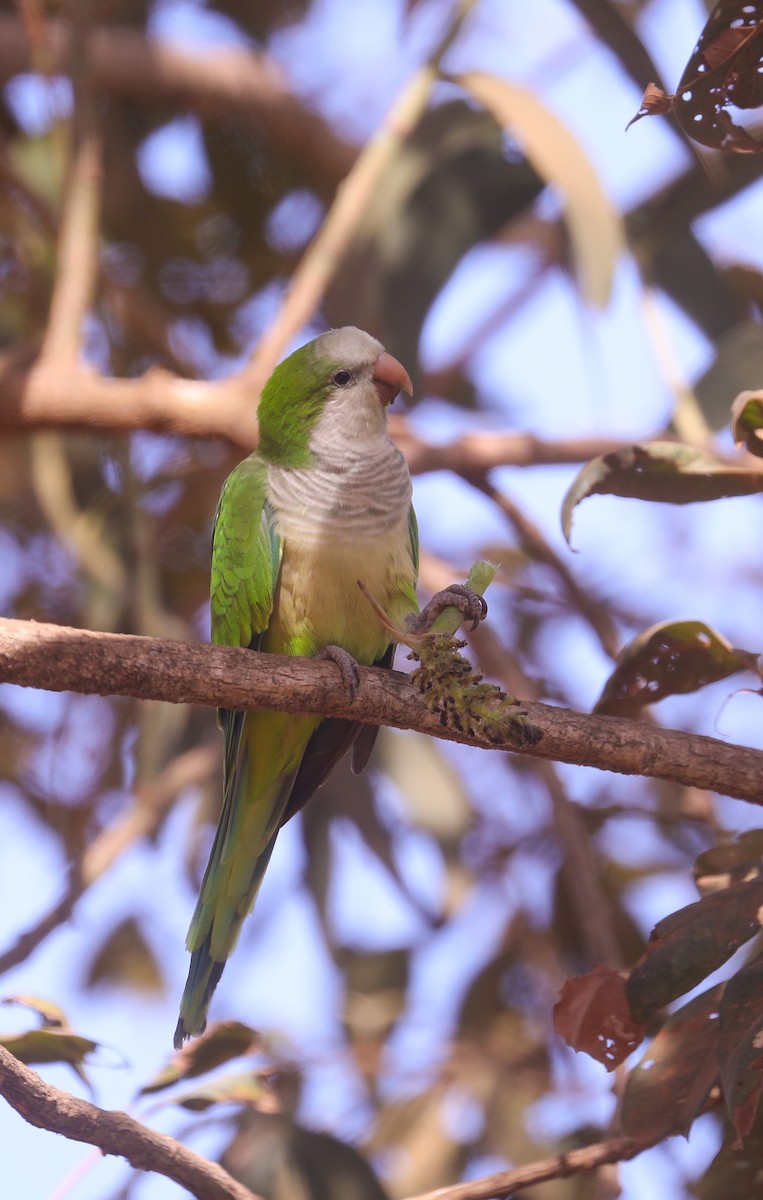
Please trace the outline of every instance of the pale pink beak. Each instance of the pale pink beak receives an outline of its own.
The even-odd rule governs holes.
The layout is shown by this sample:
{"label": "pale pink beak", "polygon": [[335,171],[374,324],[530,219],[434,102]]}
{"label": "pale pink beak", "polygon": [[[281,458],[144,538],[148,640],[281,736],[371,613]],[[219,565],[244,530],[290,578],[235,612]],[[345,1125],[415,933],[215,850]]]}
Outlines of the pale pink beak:
{"label": "pale pink beak", "polygon": [[412,384],[408,374],[400,362],[387,352],[383,351],[376,362],[372,376],[381,404],[386,407],[394,401],[400,391],[404,390],[410,397],[413,393]]}

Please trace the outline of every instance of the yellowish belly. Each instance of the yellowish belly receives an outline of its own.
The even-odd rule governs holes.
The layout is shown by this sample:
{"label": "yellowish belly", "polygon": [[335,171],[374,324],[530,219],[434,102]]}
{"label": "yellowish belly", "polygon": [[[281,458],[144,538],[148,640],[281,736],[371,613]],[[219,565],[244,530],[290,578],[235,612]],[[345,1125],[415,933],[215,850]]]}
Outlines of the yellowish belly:
{"label": "yellowish belly", "polygon": [[413,586],[414,571],[409,552],[407,527],[360,545],[330,538],[317,541],[286,537],[279,580],[274,599],[274,609],[263,649],[278,653],[312,655],[330,643],[342,646],[360,662],[370,664],[382,655],[390,639],[368,601],[357,585],[361,579],[394,621],[400,621],[416,607]]}

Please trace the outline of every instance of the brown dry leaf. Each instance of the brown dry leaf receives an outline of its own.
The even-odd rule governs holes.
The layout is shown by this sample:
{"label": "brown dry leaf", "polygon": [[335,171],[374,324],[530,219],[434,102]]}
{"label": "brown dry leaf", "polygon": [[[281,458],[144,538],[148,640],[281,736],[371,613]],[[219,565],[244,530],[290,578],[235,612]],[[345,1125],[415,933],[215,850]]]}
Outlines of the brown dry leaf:
{"label": "brown dry leaf", "polygon": [[155,1093],[173,1085],[183,1079],[198,1077],[231,1060],[248,1053],[259,1053],[264,1049],[260,1034],[243,1023],[234,1020],[213,1024],[203,1036],[187,1044],[173,1056],[168,1065],[152,1080],[140,1090],[139,1095]]}
{"label": "brown dry leaf", "polygon": [[644,1035],[643,1026],[633,1018],[626,993],[624,977],[620,973],[598,963],[587,974],[566,980],[554,1009],[554,1028],[575,1051],[584,1051],[600,1062],[610,1071],[618,1067],[640,1043]]}
{"label": "brown dry leaf", "polygon": [[158,961],[146,939],[135,917],[128,917],[113,928],[96,951],[88,967],[85,978],[85,987],[91,987],[104,984],[113,986],[130,988],[146,994],[160,994],[164,989],[164,981]]}
{"label": "brown dry leaf", "polygon": [[716,1050],[718,1034],[718,1009],[725,985],[719,984],[696,997],[670,1016],[626,1081],[621,1114],[621,1125],[623,1135],[656,1142],[677,1132],[687,1135],[693,1121],[699,1113],[718,1077]]}
{"label": "brown dry leaf", "polygon": [[604,308],[609,300],[614,272],[624,241],[620,217],[603,190],[599,176],[582,147],[566,125],[538,100],[532,91],[488,73],[472,72],[458,77],[455,81],[492,113],[496,120],[516,137],[529,161],[546,181],[557,189],[564,202],[566,218],[584,298],[596,307]]}
{"label": "brown dry leaf", "polygon": [[669,916],[655,926],[644,954],[631,972],[626,989],[632,1012],[645,1023],[662,1007],[690,990],[725,962],[746,942],[760,931],[759,910],[763,902],[763,881],[757,880],[739,884],[709,895]]}
{"label": "brown dry leaf", "polygon": [[763,491],[763,473],[732,466],[713,455],[679,443],[652,442],[631,445],[590,460],[579,472],[565,495],[561,516],[564,535],[569,544],[574,509],[584,499],[598,493],[679,505],[754,494]]}
{"label": "brown dry leaf", "polygon": [[639,110],[627,124],[626,131],[634,124],[645,116],[662,115],[670,111],[673,105],[674,97],[668,94],[655,83],[650,82],[644,92]]}
{"label": "brown dry leaf", "polygon": [[724,637],[701,621],[662,622],[642,632],[619,653],[615,668],[606,683],[593,712],[602,715],[636,717],[646,705],[654,704],[670,695],[689,693],[743,670],[757,670],[758,657],[754,653],[733,648]]}
{"label": "brown dry leaf", "polygon": [[763,78],[759,70],[763,53],[763,4],[736,0],[722,0],[713,10],[679,83],[674,104],[676,118],[688,136],[704,145],[739,153],[759,153],[763,147],[742,128],[734,123],[726,109],[730,105],[744,110],[763,105]]}
{"label": "brown dry leaf", "polygon": [[672,110],[687,136],[705,146],[740,153],[760,153],[763,145],[733,121],[726,107],[749,109],[763,105],[763,76],[760,71],[763,60],[763,3],[747,3],[743,0],[722,0],[713,10],[681,78],[675,96],[670,96],[654,84],[647,86],[639,111],[628,126],[644,116],[664,114]]}
{"label": "brown dry leaf", "polygon": [[763,1086],[763,1008],[760,1001],[763,988],[763,957],[758,957],[744,967],[728,982],[719,1011],[718,1056],[723,1092],[727,1110],[737,1134],[738,1147],[753,1127]]}
{"label": "brown dry leaf", "polygon": [[695,884],[702,895],[721,890],[734,884],[760,878],[763,868],[763,829],[747,831],[734,841],[723,845],[716,846],[700,854],[694,863],[693,872]]}

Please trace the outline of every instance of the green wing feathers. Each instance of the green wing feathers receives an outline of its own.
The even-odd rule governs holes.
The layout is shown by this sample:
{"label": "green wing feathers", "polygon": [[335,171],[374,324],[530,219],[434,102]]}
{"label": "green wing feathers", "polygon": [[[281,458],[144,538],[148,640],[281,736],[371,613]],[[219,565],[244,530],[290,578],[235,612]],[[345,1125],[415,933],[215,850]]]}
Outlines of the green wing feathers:
{"label": "green wing feathers", "polygon": [[[268,733],[267,728],[257,731],[253,717],[267,718],[276,714],[247,714],[220,709],[219,718],[224,737],[224,794],[221,814],[186,944],[192,957],[175,1036],[176,1048],[190,1035],[203,1031],[209,1001],[238,935],[242,921],[250,909],[270,857],[280,818],[290,790],[291,778],[276,772],[266,781],[252,758],[252,743]],[[266,467],[253,455],[238,466],[226,481],[217,511],[213,537],[211,593],[212,641],[216,644],[256,647],[270,620],[282,549],[266,499]]]}
{"label": "green wing feathers", "polygon": [[215,519],[212,550],[211,601],[212,643],[222,645],[249,646],[256,642],[267,627],[270,618],[281,555],[280,541],[275,531],[273,515],[266,500],[267,472],[265,464],[252,455],[241,463],[229,476],[223,488]]}

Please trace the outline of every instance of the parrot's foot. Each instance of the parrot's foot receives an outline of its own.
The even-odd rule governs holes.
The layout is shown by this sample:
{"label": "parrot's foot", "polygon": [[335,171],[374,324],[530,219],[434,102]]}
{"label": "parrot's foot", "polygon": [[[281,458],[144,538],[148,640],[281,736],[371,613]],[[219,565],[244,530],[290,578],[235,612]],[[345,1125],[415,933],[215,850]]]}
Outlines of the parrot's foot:
{"label": "parrot's foot", "polygon": [[316,659],[329,660],[336,664],[341,674],[343,683],[349,695],[350,701],[354,698],[360,683],[360,675],[357,662],[348,651],[337,645],[330,644],[318,652],[315,656]]}
{"label": "parrot's foot", "polygon": [[441,725],[453,728],[472,737],[481,737],[491,744],[522,746],[538,744],[543,732],[530,722],[526,713],[519,708],[520,702],[508,696],[496,685],[483,683],[483,677],[460,652],[466,642],[445,635],[434,635],[408,656],[421,664],[411,673],[411,681],[418,687],[428,708],[438,715]]}
{"label": "parrot's foot", "polygon": [[464,623],[470,621],[472,630],[476,629],[481,621],[486,617],[488,609],[485,599],[466,585],[460,584],[452,584],[437,593],[419,614],[408,618],[409,631],[416,634],[426,633],[440,614],[449,607],[455,607],[461,612]]}

